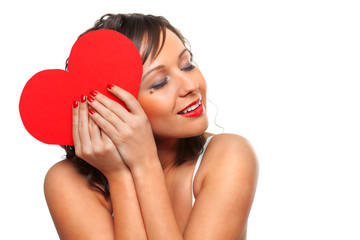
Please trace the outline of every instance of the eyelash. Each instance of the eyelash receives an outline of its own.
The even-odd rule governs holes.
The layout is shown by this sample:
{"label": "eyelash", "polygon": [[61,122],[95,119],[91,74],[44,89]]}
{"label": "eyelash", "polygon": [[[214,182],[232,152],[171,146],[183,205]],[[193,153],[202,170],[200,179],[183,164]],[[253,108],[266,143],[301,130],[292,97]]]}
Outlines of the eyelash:
{"label": "eyelash", "polygon": [[161,83],[153,85],[151,88],[154,89],[158,89],[162,87],[168,83],[168,77],[165,77],[165,78]]}
{"label": "eyelash", "polygon": [[[168,83],[168,77],[165,77],[165,78],[161,83],[153,85],[151,88],[157,90],[155,89],[159,89]],[[195,66],[194,65],[190,63],[190,65],[189,66],[182,69],[180,70],[183,71],[189,71],[195,68]]]}
{"label": "eyelash", "polygon": [[195,67],[191,62],[190,65],[187,67],[180,70],[184,71],[189,71],[195,68]]}

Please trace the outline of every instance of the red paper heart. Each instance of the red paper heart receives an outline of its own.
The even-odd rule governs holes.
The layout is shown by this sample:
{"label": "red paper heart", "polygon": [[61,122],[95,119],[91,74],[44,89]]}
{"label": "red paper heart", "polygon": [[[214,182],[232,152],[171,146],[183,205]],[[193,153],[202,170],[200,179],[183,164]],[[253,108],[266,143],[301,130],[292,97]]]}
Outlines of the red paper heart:
{"label": "red paper heart", "polygon": [[26,84],[22,92],[20,99],[19,107],[21,118],[26,129],[32,136],[40,141],[48,144],[69,145],[73,145],[72,132],[72,104],[74,100],[78,100],[82,94],[88,95],[91,90],[97,90],[114,100],[121,102],[106,90],[107,83],[111,83],[121,87],[136,97],[137,97],[142,74],[142,63],[140,55],[136,47],[128,38],[116,31],[103,29],[90,32],[80,37],[73,46],[68,61],[68,71],[57,69],[47,70],[41,71],[34,75]]}

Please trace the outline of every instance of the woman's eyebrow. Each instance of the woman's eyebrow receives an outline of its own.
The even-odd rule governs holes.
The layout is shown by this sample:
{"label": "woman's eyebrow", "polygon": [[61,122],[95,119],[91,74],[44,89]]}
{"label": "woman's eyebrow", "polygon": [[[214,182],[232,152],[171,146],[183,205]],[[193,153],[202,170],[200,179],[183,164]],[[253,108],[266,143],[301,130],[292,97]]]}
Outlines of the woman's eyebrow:
{"label": "woman's eyebrow", "polygon": [[178,58],[180,59],[184,53],[188,51],[189,50],[185,48],[179,55]]}
{"label": "woman's eyebrow", "polygon": [[[159,70],[165,67],[164,65],[161,65],[157,66],[148,71],[142,78],[143,79],[145,79],[151,72]],[[184,54],[185,53],[189,50],[185,48],[179,55],[178,58],[180,59]]]}
{"label": "woman's eyebrow", "polygon": [[148,71],[142,78],[143,79],[145,79],[150,73],[154,71],[159,70],[165,67],[164,65],[160,65],[158,66],[157,66]]}

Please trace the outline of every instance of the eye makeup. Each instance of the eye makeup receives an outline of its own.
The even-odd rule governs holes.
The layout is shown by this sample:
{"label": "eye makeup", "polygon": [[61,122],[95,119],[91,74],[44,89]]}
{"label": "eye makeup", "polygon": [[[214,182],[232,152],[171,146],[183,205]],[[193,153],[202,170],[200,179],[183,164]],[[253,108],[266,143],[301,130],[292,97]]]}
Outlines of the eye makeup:
{"label": "eye makeup", "polygon": [[180,67],[181,71],[189,71],[195,68],[194,64],[192,62],[192,56],[188,51],[186,52],[185,52],[180,61],[181,62]]}
{"label": "eye makeup", "polygon": [[160,83],[156,83],[150,86],[152,87],[149,88],[154,89],[158,89],[162,87],[168,83],[168,77],[165,77]]}
{"label": "eye makeup", "polygon": [[189,66],[186,67],[181,69],[183,71],[189,71],[195,68],[195,66],[191,63],[190,62]]}
{"label": "eye makeup", "polygon": [[[156,72],[154,77],[150,77],[152,83],[153,82],[149,87],[152,93],[153,91],[161,88],[166,85],[169,81],[169,73],[166,66],[164,65],[159,65],[151,70],[147,73],[146,73],[144,78],[150,75],[151,73]],[[179,55],[178,64],[178,70],[183,71],[190,71],[195,68],[195,66],[192,62],[192,57],[191,53],[187,50],[185,50]]]}

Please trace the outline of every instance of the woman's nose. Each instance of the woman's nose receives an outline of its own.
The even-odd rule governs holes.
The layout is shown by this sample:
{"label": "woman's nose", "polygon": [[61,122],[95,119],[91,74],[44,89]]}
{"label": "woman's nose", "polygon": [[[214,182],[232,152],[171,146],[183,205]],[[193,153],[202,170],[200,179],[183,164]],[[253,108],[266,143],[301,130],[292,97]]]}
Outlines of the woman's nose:
{"label": "woman's nose", "polygon": [[179,77],[179,95],[182,96],[186,96],[186,95],[198,92],[199,86],[198,82],[193,79],[182,76],[183,77]]}

